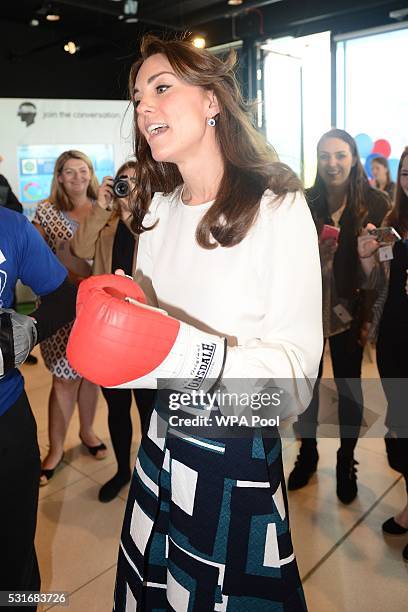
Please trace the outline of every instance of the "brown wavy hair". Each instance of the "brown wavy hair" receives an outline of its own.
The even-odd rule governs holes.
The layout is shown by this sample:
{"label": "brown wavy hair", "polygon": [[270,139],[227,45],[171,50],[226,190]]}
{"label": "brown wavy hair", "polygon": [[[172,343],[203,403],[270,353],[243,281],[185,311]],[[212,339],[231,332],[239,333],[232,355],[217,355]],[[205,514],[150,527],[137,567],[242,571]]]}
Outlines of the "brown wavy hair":
{"label": "brown wavy hair", "polygon": [[96,201],[98,192],[99,186],[92,162],[89,157],[82,152],[77,150],[69,150],[62,153],[57,159],[55,163],[50,195],[48,199],[58,210],[65,211],[70,211],[74,209],[74,206],[63,186],[58,180],[58,177],[61,173],[66,162],[71,159],[78,159],[84,161],[87,165],[90,171],[91,179],[87,191],[87,197]]}
{"label": "brown wavy hair", "polygon": [[[197,227],[196,240],[201,247],[211,249],[218,246],[231,247],[241,242],[254,222],[259,209],[259,203],[263,193],[268,187],[276,194],[278,203],[288,193],[292,193],[302,189],[301,181],[289,167],[279,162],[276,152],[257,131],[252,122],[248,105],[243,100],[234,73],[236,57],[232,51],[227,60],[223,61],[208,51],[195,48],[187,39],[164,40],[152,35],[147,35],[141,41],[141,58],[132,65],[129,78],[129,91],[132,101],[136,77],[143,62],[149,57],[156,54],[165,55],[177,76],[185,82],[214,92],[220,109],[215,128],[217,140],[224,164],[224,171],[215,200]],[[150,204],[153,190],[169,194],[184,182],[176,164],[166,162],[156,162],[152,157],[149,145],[137,126],[137,112],[134,108],[134,139],[135,155],[138,162],[136,173],[138,191],[131,204],[133,230],[138,234],[153,228],[143,226],[143,220]]]}
{"label": "brown wavy hair", "polygon": [[398,168],[396,191],[392,209],[386,219],[386,224],[395,228],[401,234],[408,232],[408,197],[402,188],[400,179],[401,177],[402,165],[404,161],[408,156],[408,147],[405,148],[401,156]]}
{"label": "brown wavy hair", "polygon": [[[353,137],[347,132],[341,129],[333,128],[322,135],[317,144],[317,153],[324,140],[332,138],[340,139],[348,145],[355,162],[350,172],[348,183],[346,206],[350,211],[357,225],[366,216],[368,209],[368,195],[371,188],[366,174],[361,162],[356,143]],[[309,192],[311,199],[321,196],[325,201],[327,194],[327,188],[323,180],[317,171],[315,181]]]}

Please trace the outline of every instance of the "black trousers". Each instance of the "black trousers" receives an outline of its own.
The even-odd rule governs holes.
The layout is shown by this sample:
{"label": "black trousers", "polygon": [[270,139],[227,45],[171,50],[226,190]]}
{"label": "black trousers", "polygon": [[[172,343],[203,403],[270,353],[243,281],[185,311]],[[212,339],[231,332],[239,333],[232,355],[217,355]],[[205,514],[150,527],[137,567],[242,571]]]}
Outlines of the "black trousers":
{"label": "black trousers", "polygon": [[377,364],[382,386],[387,400],[387,412],[385,422],[387,428],[397,434],[397,438],[387,434],[385,440],[388,459],[390,466],[404,475],[408,493],[408,354],[408,330],[396,329],[381,323],[377,343]]}
{"label": "black trousers", "polygon": [[[361,371],[363,352],[363,347],[359,345],[353,332],[346,330],[346,331],[328,338],[335,382],[338,393],[338,416],[340,428],[341,448],[345,454],[352,454],[356,445],[360,430],[363,414],[363,398],[361,382]],[[302,439],[309,439],[316,440],[316,435],[318,423],[319,397],[319,388],[323,367],[323,355],[319,367],[318,378],[315,385],[312,401],[304,413],[300,415],[295,427],[296,431]]]}
{"label": "black trousers", "polygon": [[[39,480],[41,467],[36,424],[25,391],[18,399],[0,418],[0,547],[2,559],[0,573],[0,591],[20,590],[35,591],[40,590],[40,578],[34,542],[37,514]],[[35,610],[36,606],[21,608],[25,610]]]}
{"label": "black trousers", "polygon": [[138,407],[141,423],[142,433],[148,424],[153,405],[156,391],[148,389],[115,389],[102,387],[102,392],[108,407],[108,425],[114,451],[118,466],[118,472],[124,475],[130,474],[130,453],[132,438],[132,423],[130,414],[132,398],[132,391]]}

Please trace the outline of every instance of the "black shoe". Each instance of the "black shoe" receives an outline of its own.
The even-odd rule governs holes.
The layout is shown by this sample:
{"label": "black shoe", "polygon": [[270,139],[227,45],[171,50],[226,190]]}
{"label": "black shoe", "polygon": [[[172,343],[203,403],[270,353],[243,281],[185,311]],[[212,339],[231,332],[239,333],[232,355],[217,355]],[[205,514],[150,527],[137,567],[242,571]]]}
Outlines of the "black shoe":
{"label": "black shoe", "polygon": [[408,545],[406,545],[403,550],[402,555],[404,561],[408,563]]}
{"label": "black shoe", "polygon": [[106,503],[112,500],[117,496],[120,491],[130,480],[130,474],[125,475],[121,474],[116,474],[113,478],[103,485],[100,490],[98,495],[99,501]]}
{"label": "black shoe", "polygon": [[288,478],[288,490],[297,490],[307,485],[312,475],[316,472],[319,456],[317,451],[316,444],[309,445],[303,442],[302,444],[293,469]]}
{"label": "black shoe", "polygon": [[338,497],[343,504],[349,504],[354,500],[357,495],[357,470],[355,466],[359,463],[352,457],[354,456],[343,455],[340,448],[337,453],[337,462],[336,471],[337,483],[336,492]]}
{"label": "black shoe", "polygon": [[64,458],[64,453],[63,451],[61,458],[55,466],[54,468],[48,469],[41,469],[40,476],[39,485],[40,487],[48,485],[49,481],[53,478],[55,471],[58,469],[62,462]]}
{"label": "black shoe", "polygon": [[36,365],[38,362],[38,358],[31,354],[29,354],[26,359],[24,363],[30,365]]}
{"label": "black shoe", "polygon": [[108,454],[104,451],[107,451],[107,447],[101,440],[99,445],[94,446],[90,446],[85,443],[82,438],[80,434],[79,437],[82,443],[93,457],[98,460],[102,460],[106,459],[107,455]]}
{"label": "black shoe", "polygon": [[387,534],[392,535],[403,535],[407,533],[408,533],[408,528],[405,528],[400,525],[395,521],[393,517],[392,517],[388,519],[388,520],[384,522],[382,526],[382,530]]}

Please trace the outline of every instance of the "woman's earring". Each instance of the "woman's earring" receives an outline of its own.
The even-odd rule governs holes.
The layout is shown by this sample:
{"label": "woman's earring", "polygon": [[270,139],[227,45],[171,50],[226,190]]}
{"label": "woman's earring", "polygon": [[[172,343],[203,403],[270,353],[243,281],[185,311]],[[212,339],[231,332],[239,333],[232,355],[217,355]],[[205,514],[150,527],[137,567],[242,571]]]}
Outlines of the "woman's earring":
{"label": "woman's earring", "polygon": [[214,127],[216,124],[216,120],[213,118],[209,118],[207,121],[208,125],[212,127]]}

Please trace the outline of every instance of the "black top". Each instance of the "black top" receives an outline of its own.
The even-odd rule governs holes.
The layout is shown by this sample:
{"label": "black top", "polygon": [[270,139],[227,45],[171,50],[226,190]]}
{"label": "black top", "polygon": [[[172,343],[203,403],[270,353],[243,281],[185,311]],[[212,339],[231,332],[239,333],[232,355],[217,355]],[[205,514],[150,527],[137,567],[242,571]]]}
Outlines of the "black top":
{"label": "black top", "polygon": [[135,244],[135,239],[131,232],[124,222],[120,218],[114,240],[112,256],[112,274],[118,269],[123,269],[126,274],[131,276],[133,271],[132,269]]}
{"label": "black top", "polygon": [[24,212],[21,204],[13,192],[7,180],[4,176],[0,174],[0,205],[20,213]]}
{"label": "black top", "polygon": [[383,313],[381,323],[388,327],[408,328],[408,297],[405,290],[405,286],[407,278],[408,260],[408,240],[403,241],[398,241],[393,248],[393,253],[394,257],[390,265],[390,274],[388,294]]}

